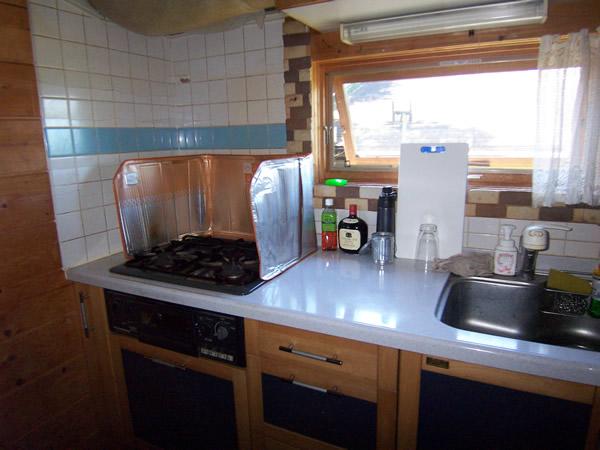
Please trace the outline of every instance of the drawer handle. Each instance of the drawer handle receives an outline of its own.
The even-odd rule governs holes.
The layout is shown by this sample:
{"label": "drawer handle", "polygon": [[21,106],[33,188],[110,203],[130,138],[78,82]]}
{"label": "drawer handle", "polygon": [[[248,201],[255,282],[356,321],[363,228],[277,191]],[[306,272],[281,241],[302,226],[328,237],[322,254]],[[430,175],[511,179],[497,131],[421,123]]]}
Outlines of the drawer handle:
{"label": "drawer handle", "polygon": [[319,392],[327,394],[336,395],[341,395],[338,390],[337,386],[334,386],[330,389],[328,389],[295,380],[295,376],[291,375],[289,379],[280,378],[281,380],[292,384],[298,386],[313,390]]}
{"label": "drawer handle", "polygon": [[315,360],[326,362],[337,365],[342,365],[344,362],[338,359],[324,356],[316,354],[295,349],[292,344],[287,347],[283,346],[279,346],[279,350],[282,351]]}

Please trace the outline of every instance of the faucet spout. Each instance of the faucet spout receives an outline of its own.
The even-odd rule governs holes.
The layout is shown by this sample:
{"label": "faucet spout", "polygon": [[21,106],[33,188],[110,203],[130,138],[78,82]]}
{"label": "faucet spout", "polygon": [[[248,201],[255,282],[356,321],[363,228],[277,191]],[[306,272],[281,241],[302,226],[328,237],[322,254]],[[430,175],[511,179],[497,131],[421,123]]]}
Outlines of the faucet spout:
{"label": "faucet spout", "polygon": [[531,224],[525,228],[521,237],[519,246],[520,260],[521,261],[519,275],[526,280],[532,280],[535,275],[538,252],[547,250],[549,246],[549,236],[548,229],[553,229],[567,231],[571,231],[573,228],[562,225],[547,225]]}

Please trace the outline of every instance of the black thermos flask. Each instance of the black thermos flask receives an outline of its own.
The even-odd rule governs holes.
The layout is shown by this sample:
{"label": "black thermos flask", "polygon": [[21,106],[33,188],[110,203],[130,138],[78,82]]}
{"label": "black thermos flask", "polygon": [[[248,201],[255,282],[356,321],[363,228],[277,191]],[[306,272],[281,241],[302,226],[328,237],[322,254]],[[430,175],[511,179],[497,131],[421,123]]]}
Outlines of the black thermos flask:
{"label": "black thermos flask", "polygon": [[388,232],[395,233],[395,207],[397,196],[397,194],[390,185],[383,188],[378,200],[377,217],[377,221],[376,232]]}

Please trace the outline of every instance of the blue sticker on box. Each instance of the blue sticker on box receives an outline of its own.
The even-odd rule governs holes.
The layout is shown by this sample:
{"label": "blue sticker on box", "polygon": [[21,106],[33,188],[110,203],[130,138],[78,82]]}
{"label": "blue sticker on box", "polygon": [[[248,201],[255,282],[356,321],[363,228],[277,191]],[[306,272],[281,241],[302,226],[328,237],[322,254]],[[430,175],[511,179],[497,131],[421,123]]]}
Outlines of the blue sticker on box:
{"label": "blue sticker on box", "polygon": [[420,150],[422,154],[423,153],[427,153],[429,154],[436,153],[442,153],[446,152],[446,147],[444,146],[422,146]]}

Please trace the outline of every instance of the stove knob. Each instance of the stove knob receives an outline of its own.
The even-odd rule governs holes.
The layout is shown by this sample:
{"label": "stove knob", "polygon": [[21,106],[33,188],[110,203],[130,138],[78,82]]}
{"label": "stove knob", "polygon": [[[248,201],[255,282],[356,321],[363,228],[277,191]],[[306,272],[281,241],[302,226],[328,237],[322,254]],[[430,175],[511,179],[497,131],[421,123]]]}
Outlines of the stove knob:
{"label": "stove knob", "polygon": [[221,341],[226,339],[229,335],[229,332],[226,326],[222,324],[218,323],[215,327],[215,335],[217,339]]}

